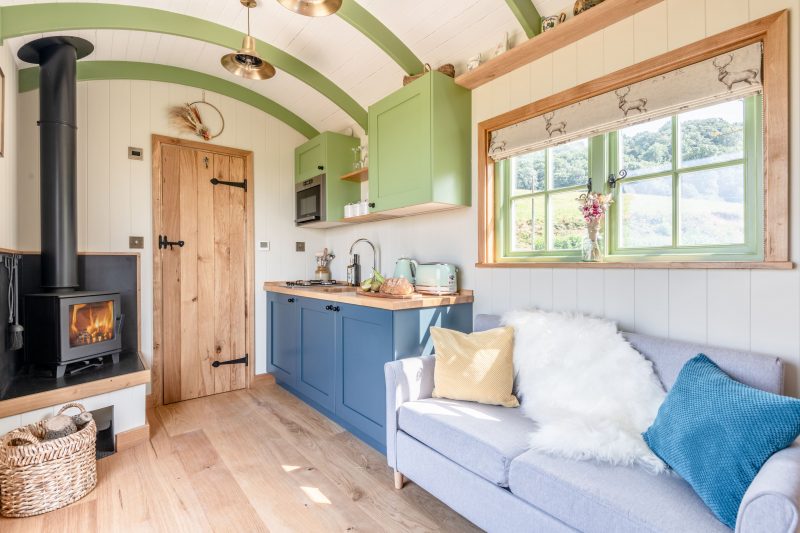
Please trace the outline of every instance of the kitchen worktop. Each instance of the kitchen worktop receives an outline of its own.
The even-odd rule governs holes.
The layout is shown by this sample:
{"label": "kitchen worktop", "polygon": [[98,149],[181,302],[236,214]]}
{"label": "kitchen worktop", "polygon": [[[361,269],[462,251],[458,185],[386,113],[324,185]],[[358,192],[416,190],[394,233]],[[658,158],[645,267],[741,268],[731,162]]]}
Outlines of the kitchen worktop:
{"label": "kitchen worktop", "polygon": [[412,299],[395,299],[365,296],[357,294],[355,287],[341,286],[315,287],[286,287],[284,282],[264,282],[264,291],[301,297],[324,300],[334,302],[396,311],[410,309],[417,309],[469,303],[473,302],[473,290],[460,290],[458,295],[445,296],[421,295]]}

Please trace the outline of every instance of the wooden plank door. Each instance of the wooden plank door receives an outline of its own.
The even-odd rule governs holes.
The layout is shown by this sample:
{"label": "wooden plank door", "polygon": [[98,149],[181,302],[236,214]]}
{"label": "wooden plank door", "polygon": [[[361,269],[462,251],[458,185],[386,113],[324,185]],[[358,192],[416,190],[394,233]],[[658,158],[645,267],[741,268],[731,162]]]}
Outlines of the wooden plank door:
{"label": "wooden plank door", "polygon": [[[196,149],[164,144],[161,150],[161,234],[171,242],[184,241],[182,246],[175,245],[159,250],[161,265],[163,384],[163,402],[168,403],[244,388],[246,384],[246,364],[223,364],[246,356],[247,322],[246,297],[246,190],[229,184],[245,182],[245,158]],[[220,183],[213,185],[211,179],[216,178]]]}

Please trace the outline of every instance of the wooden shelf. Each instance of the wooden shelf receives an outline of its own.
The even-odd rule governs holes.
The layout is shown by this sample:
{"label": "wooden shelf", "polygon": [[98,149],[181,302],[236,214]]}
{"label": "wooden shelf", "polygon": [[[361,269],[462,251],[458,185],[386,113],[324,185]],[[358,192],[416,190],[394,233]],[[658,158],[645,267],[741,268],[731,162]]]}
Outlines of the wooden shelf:
{"label": "wooden shelf", "polygon": [[555,28],[534,37],[495,58],[489,60],[472,71],[463,73],[455,79],[455,83],[471,90],[553,52],[612,25],[664,0],[605,0],[603,3],[579,15],[569,19]]}
{"label": "wooden shelf", "polygon": [[340,177],[340,180],[353,182],[360,183],[368,180],[368,168],[364,167],[344,175]]}
{"label": "wooden shelf", "polygon": [[341,222],[349,224],[354,224],[393,219],[399,217],[383,213],[370,213],[368,214],[355,217],[343,218],[342,217]]}

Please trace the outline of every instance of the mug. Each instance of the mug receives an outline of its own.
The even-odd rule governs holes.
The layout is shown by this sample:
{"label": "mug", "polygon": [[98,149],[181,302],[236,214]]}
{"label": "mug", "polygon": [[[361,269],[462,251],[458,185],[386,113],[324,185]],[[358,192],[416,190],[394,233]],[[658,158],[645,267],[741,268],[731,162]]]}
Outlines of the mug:
{"label": "mug", "polygon": [[554,15],[542,18],[541,25],[542,33],[556,27],[557,24],[563,23],[566,20],[567,14],[562,12],[560,15]]}

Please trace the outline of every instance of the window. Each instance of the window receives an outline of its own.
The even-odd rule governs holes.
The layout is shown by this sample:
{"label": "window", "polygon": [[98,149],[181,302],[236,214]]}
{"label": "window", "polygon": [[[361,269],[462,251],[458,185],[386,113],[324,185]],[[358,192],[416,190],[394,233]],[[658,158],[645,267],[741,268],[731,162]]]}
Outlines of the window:
{"label": "window", "polygon": [[589,177],[589,141],[584,139],[511,158],[501,166],[505,176],[506,204],[511,216],[506,219],[502,234],[507,235],[505,254],[510,256],[549,255],[572,255],[580,249],[584,226],[575,199],[581,192],[585,191]]}
{"label": "window", "polygon": [[[497,164],[497,255],[504,260],[577,261],[586,225],[579,212],[577,199],[591,179],[593,190],[613,193],[614,201],[605,220],[606,261],[644,261],[648,260],[759,261],[763,259],[762,98],[757,95],[694,110],[632,126],[604,135],[580,140],[509,158]],[[605,179],[610,173],[618,177],[623,170],[628,174],[611,188]]]}

